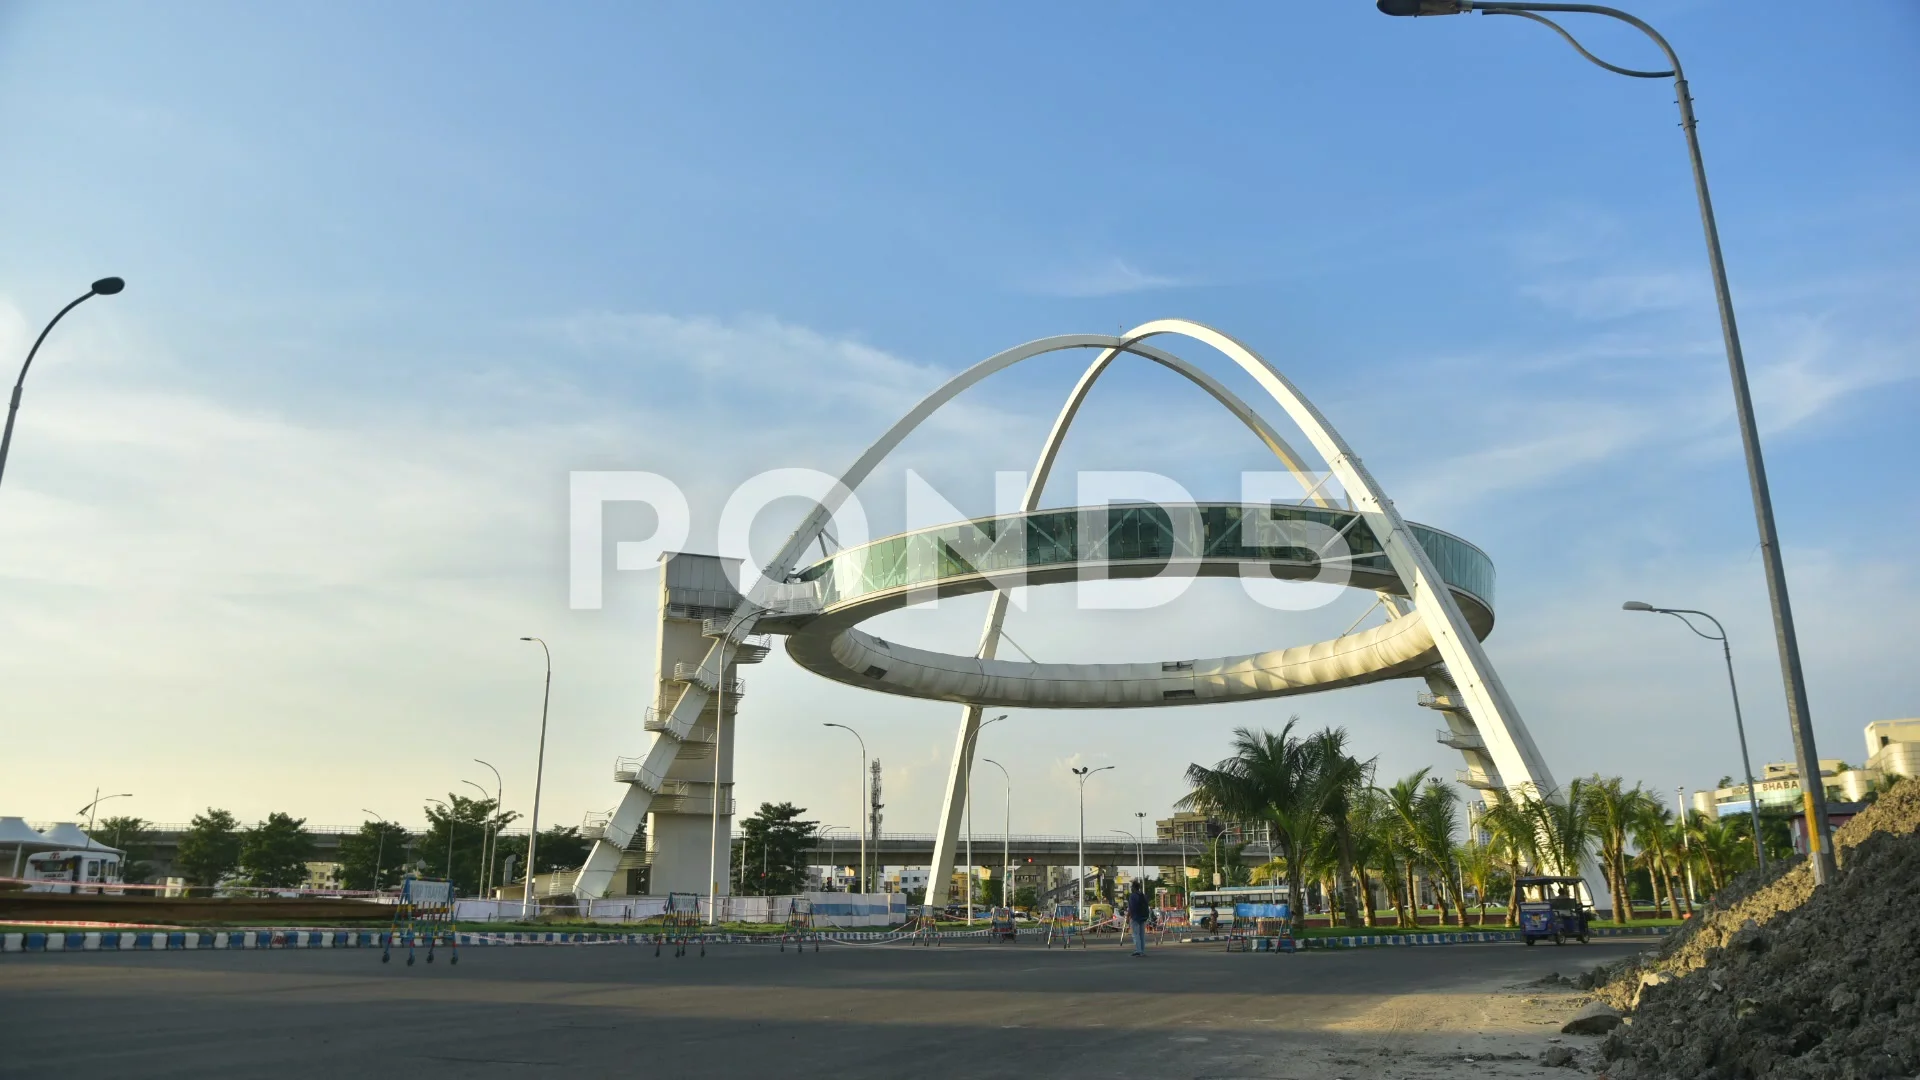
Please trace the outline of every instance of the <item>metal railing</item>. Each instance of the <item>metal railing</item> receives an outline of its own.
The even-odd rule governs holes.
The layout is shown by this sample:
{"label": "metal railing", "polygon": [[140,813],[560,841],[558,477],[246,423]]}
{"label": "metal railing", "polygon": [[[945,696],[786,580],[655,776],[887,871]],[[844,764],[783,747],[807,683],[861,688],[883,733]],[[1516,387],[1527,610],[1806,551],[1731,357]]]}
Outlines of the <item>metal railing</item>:
{"label": "metal railing", "polygon": [[1417,694],[1416,701],[1419,706],[1429,708],[1448,711],[1464,711],[1464,707],[1450,695],[1442,695],[1427,691],[1422,691]]}
{"label": "metal railing", "polygon": [[638,784],[650,791],[659,792],[664,777],[647,769],[645,757],[623,757],[617,759],[614,770],[614,781],[621,783]]}
{"label": "metal railing", "polygon": [[1499,786],[1489,777],[1485,774],[1476,770],[1460,770],[1455,773],[1456,782],[1473,789],[1480,790],[1494,790]]}
{"label": "metal railing", "polygon": [[[701,808],[699,813],[711,813],[712,799],[712,784],[687,781],[665,781],[657,793],[657,798],[677,802],[692,803]],[[728,796],[722,802],[720,813],[729,816],[734,813],[736,803],[734,797]],[[660,812],[677,812],[673,810],[663,810]]]}
{"label": "metal railing", "polygon": [[818,581],[775,583],[764,581],[755,590],[755,600],[765,614],[782,615],[810,615],[819,613],[824,608],[819,595],[820,589]]}
{"label": "metal railing", "polygon": [[[672,677],[674,681],[698,685],[711,692],[721,688],[721,681],[716,679],[699,664],[679,662],[674,665]],[[729,696],[737,697],[744,693],[744,681],[737,678],[724,681],[724,688]]]}
{"label": "metal railing", "polygon": [[[977,856],[984,845],[998,846],[1007,841],[1016,844],[1053,844],[1073,846],[1079,843],[1078,835],[1014,834],[1009,837],[976,831],[973,836]],[[1122,847],[1132,850],[1138,842],[1133,838],[1120,836],[1118,831],[1108,836],[1097,835],[1090,831],[1085,840],[1088,849]],[[932,843],[936,834],[883,832],[877,839],[879,843]],[[842,832],[825,838],[811,838],[808,843],[824,846],[832,843],[844,850],[850,843],[857,852],[860,837]],[[1180,848],[1178,840],[1161,840],[1147,836],[1144,842],[1145,848]],[[1197,858],[1205,844],[1198,842],[1190,842],[1184,846]],[[1258,850],[1262,845],[1256,840],[1252,846]],[[997,865],[998,853],[996,849],[993,865]],[[868,843],[874,843],[876,838],[869,836]],[[1243,842],[1229,840],[1235,845]]]}
{"label": "metal railing", "polygon": [[1458,750],[1482,750],[1486,747],[1484,740],[1478,733],[1461,733],[1446,729],[1438,729],[1436,733],[1436,742]]}

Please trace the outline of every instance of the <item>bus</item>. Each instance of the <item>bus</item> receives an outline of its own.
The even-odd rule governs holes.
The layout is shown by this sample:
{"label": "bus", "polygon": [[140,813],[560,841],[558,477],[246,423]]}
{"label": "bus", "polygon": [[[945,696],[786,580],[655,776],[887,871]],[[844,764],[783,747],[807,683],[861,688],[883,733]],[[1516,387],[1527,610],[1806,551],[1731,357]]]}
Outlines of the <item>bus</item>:
{"label": "bus", "polygon": [[1217,888],[1189,893],[1188,912],[1190,924],[1195,927],[1212,929],[1252,925],[1257,918],[1287,918],[1289,913],[1288,886],[1276,885]]}
{"label": "bus", "polygon": [[120,853],[115,850],[73,850],[39,851],[26,859],[26,878],[33,883],[26,888],[28,892],[72,893],[86,891],[82,886],[96,886],[92,891],[120,894],[125,890],[110,887],[120,885]]}

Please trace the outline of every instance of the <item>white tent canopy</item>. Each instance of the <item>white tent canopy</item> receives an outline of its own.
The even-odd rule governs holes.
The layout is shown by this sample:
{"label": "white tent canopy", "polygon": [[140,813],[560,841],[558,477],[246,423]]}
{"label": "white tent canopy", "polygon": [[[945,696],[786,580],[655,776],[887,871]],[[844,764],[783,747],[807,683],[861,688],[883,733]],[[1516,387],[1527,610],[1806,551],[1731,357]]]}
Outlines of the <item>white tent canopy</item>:
{"label": "white tent canopy", "polygon": [[9,845],[28,845],[41,846],[47,843],[46,837],[32,828],[20,817],[0,817],[0,844]]}
{"label": "white tent canopy", "polygon": [[0,847],[12,849],[10,862],[0,863],[0,872],[13,877],[19,876],[23,859],[28,855],[46,851],[77,850],[107,853],[119,856],[124,854],[121,850],[97,843],[83,832],[75,823],[58,823],[41,832],[33,829],[21,817],[0,817]]}
{"label": "white tent canopy", "polygon": [[59,822],[50,826],[42,833],[36,833],[35,836],[40,845],[47,849],[98,851],[118,855],[123,854],[122,850],[98,843],[79,828],[75,822]]}

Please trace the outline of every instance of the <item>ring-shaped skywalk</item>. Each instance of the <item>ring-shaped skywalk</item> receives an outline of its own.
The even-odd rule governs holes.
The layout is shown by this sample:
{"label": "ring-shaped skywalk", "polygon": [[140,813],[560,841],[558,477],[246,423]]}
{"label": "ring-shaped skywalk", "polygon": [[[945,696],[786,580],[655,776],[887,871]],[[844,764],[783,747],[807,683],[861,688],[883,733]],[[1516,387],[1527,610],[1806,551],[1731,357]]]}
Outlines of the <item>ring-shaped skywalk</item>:
{"label": "ring-shaped skywalk", "polygon": [[[788,635],[787,649],[798,664],[827,678],[884,693],[986,706],[1069,708],[1159,707],[1275,697],[1417,675],[1440,661],[1437,646],[1424,618],[1404,618],[1321,642],[1244,655],[1113,664],[1019,662],[937,652],[888,641],[856,629],[869,618],[928,600],[1006,588],[1099,579],[1196,576],[1326,581],[1405,597],[1409,592],[1362,514],[1345,509],[1286,504],[1207,503],[1170,506],[1122,503],[983,518],[894,535],[835,553],[799,571],[794,577],[810,594],[803,613],[769,614],[759,628]],[[1493,628],[1494,565],[1479,547],[1442,530],[1408,522],[1478,639]]]}

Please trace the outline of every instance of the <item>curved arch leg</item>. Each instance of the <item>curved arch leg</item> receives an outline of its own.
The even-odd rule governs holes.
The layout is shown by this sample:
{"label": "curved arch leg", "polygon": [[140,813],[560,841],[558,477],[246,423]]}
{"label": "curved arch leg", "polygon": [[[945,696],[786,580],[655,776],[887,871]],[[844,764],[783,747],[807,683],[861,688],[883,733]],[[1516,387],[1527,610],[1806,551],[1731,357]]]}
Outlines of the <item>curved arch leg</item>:
{"label": "curved arch leg", "polygon": [[[1135,344],[1104,349],[1080,376],[1055,420],[1036,460],[1020,509],[1023,514],[1037,509],[1061,446],[1089,391],[1122,351],[1135,352],[1198,385],[1230,411],[1264,443],[1320,506],[1334,505],[1312,478],[1299,454],[1268,423],[1243,400],[1202,369],[1170,353]],[[983,710],[979,705],[963,706],[935,843],[924,903],[940,907],[952,901],[950,868],[956,856],[970,770]],[[1009,596],[1004,590],[992,592],[976,656],[993,660],[1002,635]]]}

